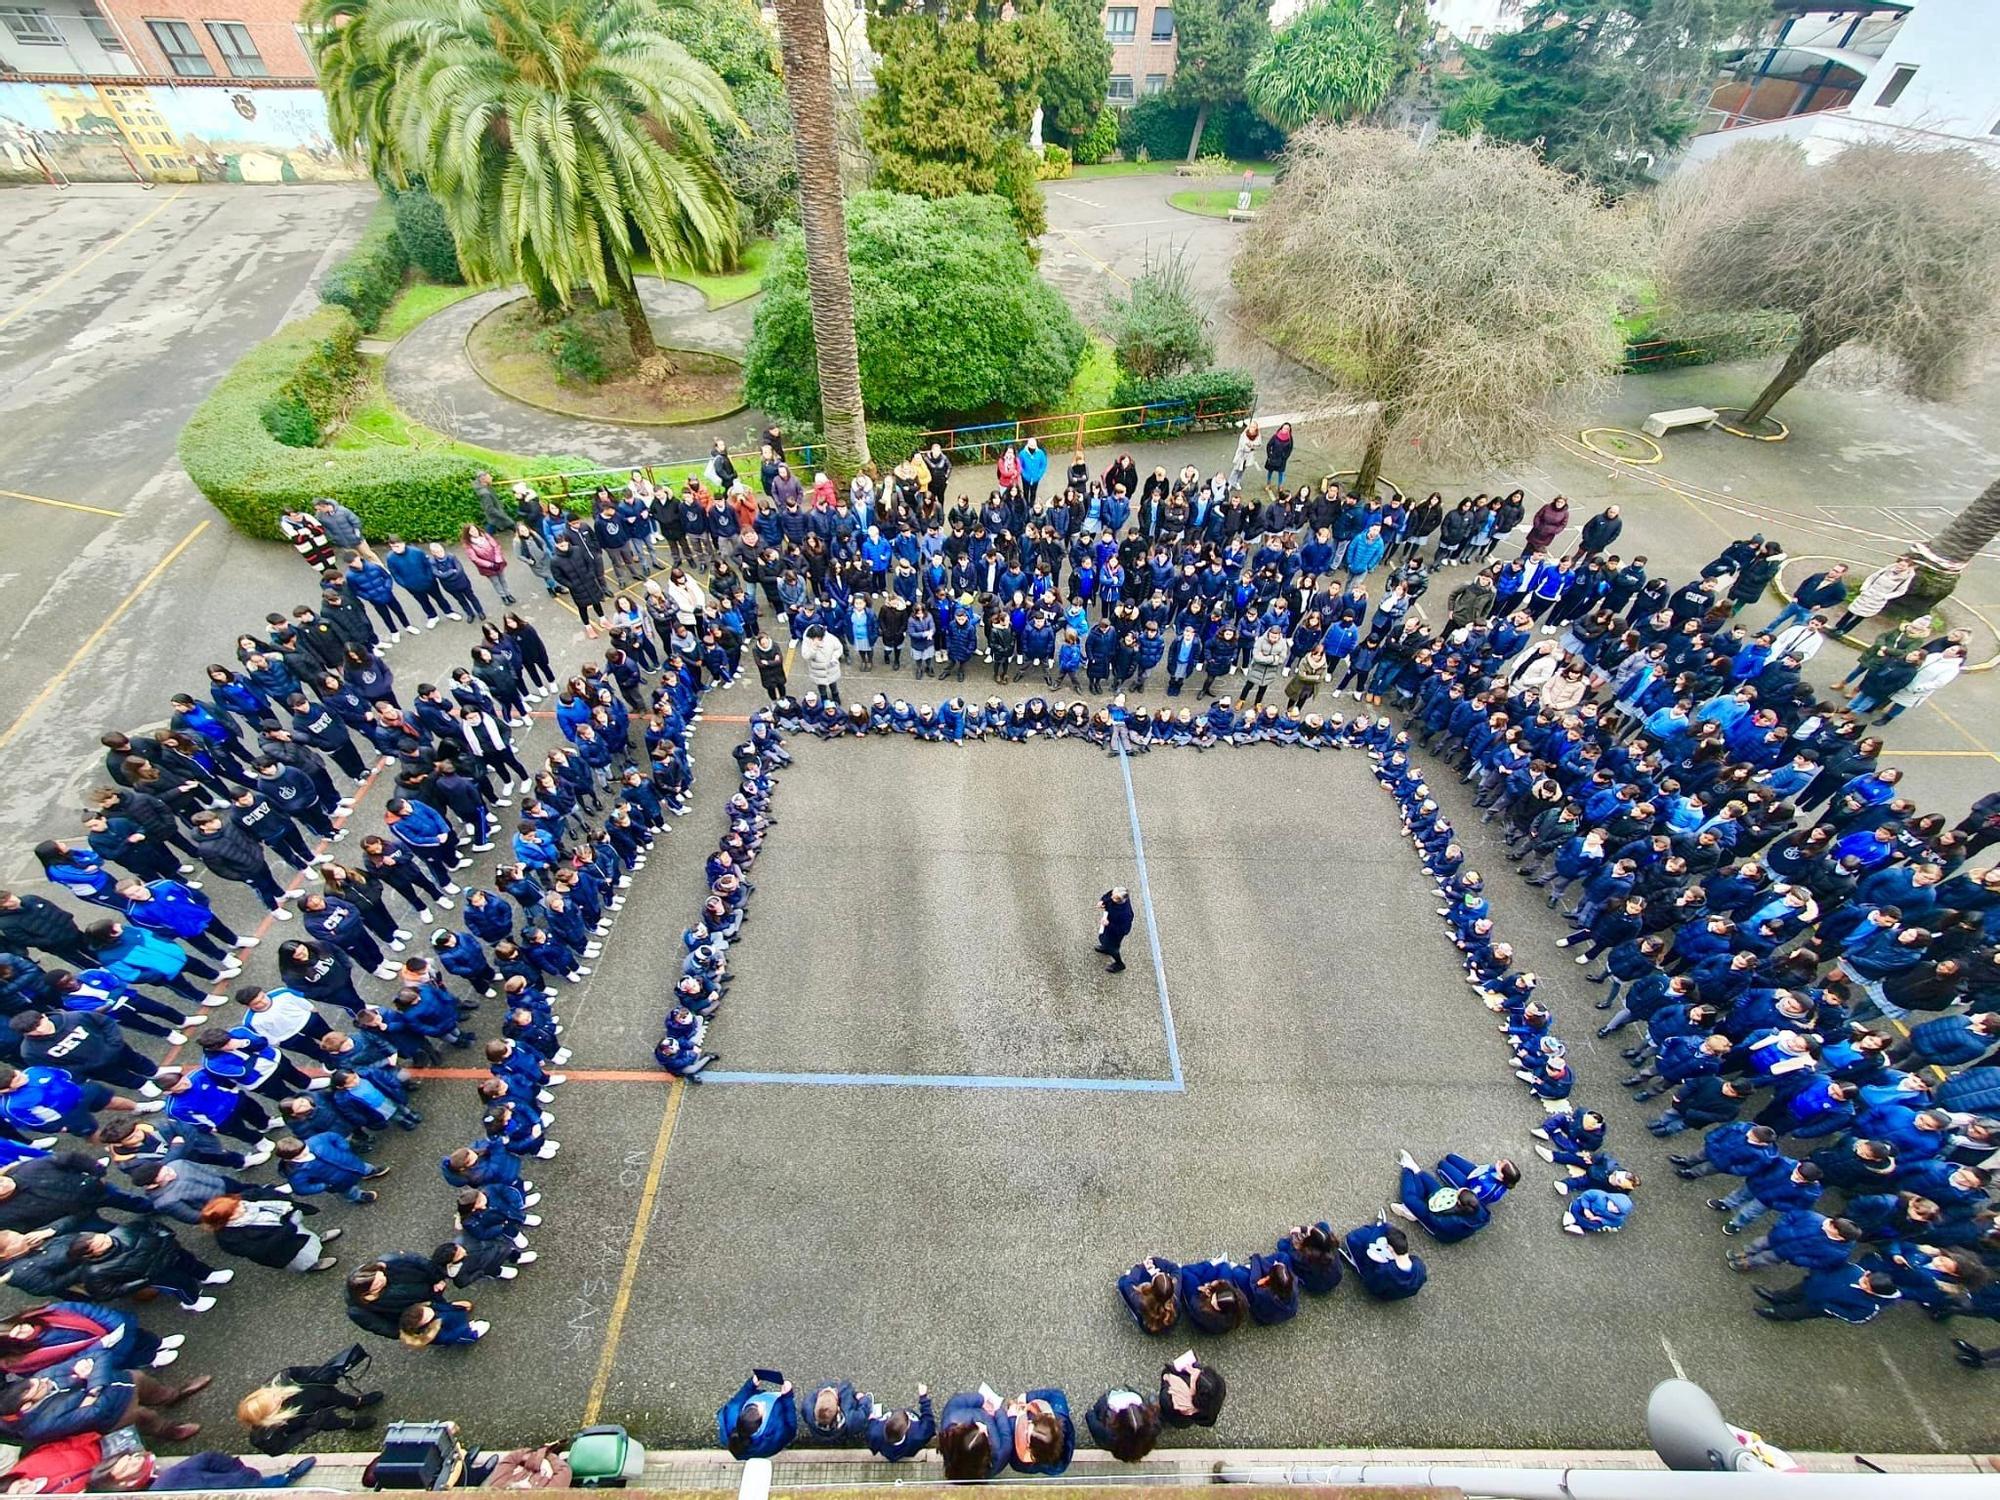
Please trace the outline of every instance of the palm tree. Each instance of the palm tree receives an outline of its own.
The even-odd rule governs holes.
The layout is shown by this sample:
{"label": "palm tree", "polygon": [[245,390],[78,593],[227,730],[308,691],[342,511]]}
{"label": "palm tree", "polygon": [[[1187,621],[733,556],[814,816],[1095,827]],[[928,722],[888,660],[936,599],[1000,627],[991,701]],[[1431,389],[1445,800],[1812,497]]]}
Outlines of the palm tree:
{"label": "palm tree", "polygon": [[786,94],[791,113],[824,439],[828,449],[829,469],[849,476],[869,461],[848,259],[837,135],[837,121],[824,0],[775,0]]}
{"label": "palm tree", "polygon": [[1911,592],[1924,602],[1935,602],[1956,588],[1969,562],[2000,533],[2000,479],[1991,483],[1936,535],[1913,550],[1918,563],[1918,577]]}
{"label": "palm tree", "polygon": [[621,312],[636,355],[657,350],[635,284],[631,263],[644,253],[660,263],[721,270],[733,261],[738,245],[738,212],[716,164],[710,122],[741,129],[729,91],[715,73],[661,33],[650,5],[636,0],[314,0],[323,78],[336,139],[397,180],[421,178],[443,207],[468,279],[520,279],[544,306],[569,302],[582,287]]}

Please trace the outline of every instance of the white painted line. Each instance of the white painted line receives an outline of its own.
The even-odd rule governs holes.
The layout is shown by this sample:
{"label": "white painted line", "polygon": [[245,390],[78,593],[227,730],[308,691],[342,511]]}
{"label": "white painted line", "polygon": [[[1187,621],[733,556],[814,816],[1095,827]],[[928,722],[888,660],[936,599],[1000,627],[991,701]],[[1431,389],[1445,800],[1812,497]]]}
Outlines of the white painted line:
{"label": "white painted line", "polygon": [[1685,1368],[1673,1347],[1662,1334],[1659,1341],[1670,1365],[1676,1377],[1683,1380],[1688,1378]]}
{"label": "white painted line", "polygon": [[1913,1390],[1905,1375],[1878,1342],[1874,1347],[1880,1361],[1915,1414],[1937,1451],[1947,1451],[1947,1445],[1943,1436],[1928,1414],[1926,1407]]}

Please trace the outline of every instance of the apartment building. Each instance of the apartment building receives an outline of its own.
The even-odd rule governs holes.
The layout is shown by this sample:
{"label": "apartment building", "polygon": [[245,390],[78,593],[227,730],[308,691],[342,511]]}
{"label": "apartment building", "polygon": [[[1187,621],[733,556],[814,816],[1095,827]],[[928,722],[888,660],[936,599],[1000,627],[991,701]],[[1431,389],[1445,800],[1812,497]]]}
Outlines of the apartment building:
{"label": "apartment building", "polygon": [[1103,11],[1104,28],[1112,47],[1112,61],[1106,101],[1116,106],[1128,106],[1139,98],[1164,92],[1173,77],[1176,57],[1176,32],[1172,0],[1148,0],[1139,4],[1106,6]]}

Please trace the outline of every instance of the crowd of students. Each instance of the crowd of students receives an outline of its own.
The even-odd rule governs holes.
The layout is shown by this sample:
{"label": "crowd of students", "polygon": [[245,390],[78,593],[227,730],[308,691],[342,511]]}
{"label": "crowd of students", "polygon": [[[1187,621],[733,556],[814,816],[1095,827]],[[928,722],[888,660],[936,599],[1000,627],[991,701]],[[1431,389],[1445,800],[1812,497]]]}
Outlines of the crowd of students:
{"label": "crowd of students", "polygon": [[[1053,1477],[1066,1472],[1075,1451],[1075,1432],[1068,1398],[1060,1388],[1036,1388],[1005,1399],[987,1386],[951,1396],[938,1411],[925,1384],[916,1385],[917,1405],[893,1409],[844,1381],[797,1390],[778,1370],[757,1369],[717,1412],[718,1442],[738,1459],[771,1457],[797,1442],[826,1447],[865,1447],[890,1463],[911,1459],[935,1443],[946,1480],[991,1481],[1008,1472]],[[1137,1462],[1152,1452],[1163,1428],[1212,1427],[1218,1421],[1228,1391],[1223,1377],[1189,1349],[1162,1366],[1156,1395],[1121,1386],[1103,1392],[1084,1414],[1085,1427],[1097,1445],[1122,1462]]]}
{"label": "crowd of students", "polygon": [[[417,1348],[476,1343],[490,1328],[463,1291],[535,1263],[526,1233],[542,1223],[525,1163],[556,1156],[549,1108],[568,1054],[553,1004],[560,982],[580,983],[670,812],[684,812],[693,775],[686,744],[706,678],[668,648],[657,688],[640,697],[620,646],[558,686],[541,636],[519,614],[481,623],[469,664],[401,696],[386,657],[407,619],[380,636],[362,606],[382,607],[359,582],[371,556],[307,555],[322,568],[320,603],[267,617],[268,635],[238,637],[236,666],[212,665],[207,692],[172,694],[161,733],[104,733],[106,784],[87,794],[83,840],[47,839],[35,850],[48,881],[103,915],[92,921],[38,894],[0,895],[0,1283],[47,1302],[16,1315],[0,1342],[0,1436],[23,1449],[9,1480],[55,1489],[163,1487],[143,1439],[188,1440],[201,1429],[166,1412],[208,1384],[207,1376],[170,1388],[146,1371],[173,1363],[182,1338],[151,1335],[120,1304],[135,1296],[205,1313],[236,1276],[184,1241],[176,1226],[203,1229],[222,1255],[294,1275],[333,1271],[343,1227],[311,1228],[325,1200],[371,1204],[388,1169],[368,1160],[377,1131],[418,1126],[414,1073],[454,1050],[481,1046],[477,1137],[439,1162],[452,1196],[453,1237],[434,1251],[365,1259],[345,1277],[346,1314],[363,1331]],[[366,1425],[379,1396],[279,1375],[237,1409],[255,1445]],[[275,977],[231,986],[265,936],[242,933],[219,912],[201,875],[248,890],[271,925],[298,922],[300,934],[273,938]],[[565,740],[532,772],[514,742],[549,695]],[[460,887],[459,875],[500,840],[497,818],[519,801],[510,853],[491,889]],[[347,864],[335,859],[361,795],[393,775],[379,833],[358,837]],[[253,1472],[207,1465],[206,1482],[256,1482]],[[431,621],[459,616],[442,603],[412,590]],[[500,1012],[482,1044],[472,1018],[486,1004]],[[381,998],[365,998],[356,973],[393,983]],[[383,571],[403,586],[392,544]],[[164,1043],[159,1062],[134,1039]]]}

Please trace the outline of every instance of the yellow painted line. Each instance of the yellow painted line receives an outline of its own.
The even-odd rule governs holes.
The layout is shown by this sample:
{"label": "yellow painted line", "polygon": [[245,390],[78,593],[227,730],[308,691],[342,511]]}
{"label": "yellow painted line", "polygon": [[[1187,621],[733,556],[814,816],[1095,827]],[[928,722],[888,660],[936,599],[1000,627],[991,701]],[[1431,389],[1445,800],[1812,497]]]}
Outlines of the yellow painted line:
{"label": "yellow painted line", "polygon": [[117,605],[75,651],[63,666],[0,735],[0,748],[5,748],[72,672],[131,607],[212,523],[205,519],[167,553]]}
{"label": "yellow painted line", "polygon": [[38,289],[0,318],[0,328],[4,328],[45,296],[150,222],[185,193],[188,186],[184,184],[171,195],[113,237],[72,264]]}
{"label": "yellow painted line", "polygon": [[613,1373],[624,1324],[630,1304],[682,1098],[687,1090],[684,1082],[676,1078],[670,1090],[644,1185],[596,1370],[581,1423],[586,1427],[596,1423]]}
{"label": "yellow painted line", "polygon": [[115,518],[122,518],[122,512],[75,502],[70,502],[32,494],[0,488],[0,496],[47,506]]}
{"label": "yellow painted line", "polygon": [[1995,752],[1967,728],[1963,723],[1940,704],[1932,700],[1930,706],[1978,751],[2000,761],[2000,753]]}
{"label": "yellow painted line", "polygon": [[1992,752],[1981,750],[1899,750],[1892,752],[1884,752],[1896,759],[1919,757],[1938,758],[1995,758]]}

